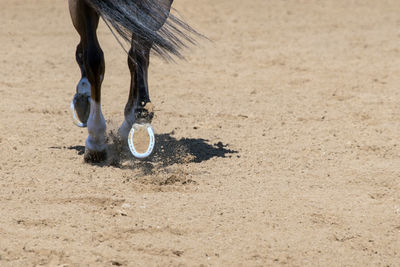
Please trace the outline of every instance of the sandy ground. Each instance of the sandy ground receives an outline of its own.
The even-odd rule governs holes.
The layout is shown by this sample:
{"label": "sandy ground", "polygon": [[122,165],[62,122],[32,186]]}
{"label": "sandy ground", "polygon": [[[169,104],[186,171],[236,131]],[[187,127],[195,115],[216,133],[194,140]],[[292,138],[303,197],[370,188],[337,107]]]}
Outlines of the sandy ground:
{"label": "sandy ground", "polygon": [[[66,1],[42,0],[1,0],[0,5],[0,266],[86,266],[134,265],[151,266],[260,266],[277,265],[302,266],[400,266],[400,2],[396,0],[308,0],[264,0],[176,1],[175,6],[190,24],[210,38],[213,42],[201,41],[200,46],[186,51],[187,60],[173,65],[153,57],[150,73],[150,94],[157,111],[153,124],[157,134],[156,154],[146,161],[133,160],[125,153],[112,165],[95,166],[84,164],[82,155],[86,131],[73,126],[69,107],[80,73],[73,57],[78,38],[70,21]],[[102,106],[111,132],[122,122],[124,105],[128,94],[129,76],[125,54],[102,23],[99,32],[107,63]]]}

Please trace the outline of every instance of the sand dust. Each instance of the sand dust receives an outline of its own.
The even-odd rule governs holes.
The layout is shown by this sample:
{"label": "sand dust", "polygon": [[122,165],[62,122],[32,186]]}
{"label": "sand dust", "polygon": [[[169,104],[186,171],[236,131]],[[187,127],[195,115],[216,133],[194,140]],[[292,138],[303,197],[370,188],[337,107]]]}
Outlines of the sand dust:
{"label": "sand dust", "polygon": [[395,0],[267,1],[263,0],[177,1],[174,6],[189,23],[212,40],[185,52],[187,59],[171,65],[152,57],[149,82],[151,98],[156,108],[153,123],[156,134],[155,154],[145,160],[133,159],[126,148],[111,137],[122,121],[130,81],[126,56],[102,22],[99,37],[105,54],[107,67],[103,88],[102,108],[108,123],[110,159],[101,165],[83,164],[84,142],[88,132],[73,125],[69,108],[80,74],[74,55],[78,39],[70,20],[66,1],[42,0],[1,0],[0,5],[0,115],[0,266],[138,266],[263,266],[276,265],[301,266],[400,266],[400,2]]}

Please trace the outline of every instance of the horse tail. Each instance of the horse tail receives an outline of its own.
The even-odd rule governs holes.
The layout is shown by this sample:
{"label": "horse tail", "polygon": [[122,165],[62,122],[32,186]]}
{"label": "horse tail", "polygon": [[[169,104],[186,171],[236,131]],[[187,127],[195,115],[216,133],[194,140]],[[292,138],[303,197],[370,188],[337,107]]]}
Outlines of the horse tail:
{"label": "horse tail", "polygon": [[[170,13],[170,6],[173,0],[85,0],[103,19],[114,34],[113,28],[126,42],[132,41],[136,47],[143,46],[143,43],[152,43],[154,51],[159,55],[165,59],[172,59],[171,54],[181,58],[180,48],[187,47],[187,43],[196,44],[192,34],[200,36],[194,29],[180,19]],[[167,5],[163,2],[169,2]]]}

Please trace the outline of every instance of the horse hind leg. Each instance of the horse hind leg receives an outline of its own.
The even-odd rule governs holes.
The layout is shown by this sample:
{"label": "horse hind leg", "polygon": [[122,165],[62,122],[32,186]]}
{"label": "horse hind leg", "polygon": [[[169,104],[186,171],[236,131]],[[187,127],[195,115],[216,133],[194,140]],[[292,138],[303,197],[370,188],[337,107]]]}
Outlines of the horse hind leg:
{"label": "horse hind leg", "polygon": [[[129,96],[124,112],[125,119],[120,128],[119,129],[119,134],[122,140],[127,140],[130,130],[135,122],[146,122],[150,123],[154,115],[153,107],[150,102],[148,83],[148,71],[150,55],[150,51],[153,45],[153,43],[138,36],[132,36],[131,48],[128,57],[128,64],[131,75],[131,82]],[[164,24],[168,16],[173,0],[160,0],[160,4],[162,8],[162,14],[159,19],[153,21],[149,26],[155,31],[159,30]],[[160,11],[152,11],[156,13]]]}
{"label": "horse hind leg", "polygon": [[123,140],[127,140],[129,132],[135,122],[145,123],[144,122],[150,123],[154,115],[150,99],[148,85],[148,73],[150,49],[152,45],[143,41],[139,41],[141,46],[135,47],[134,43],[137,43],[133,41],[132,46],[129,52],[128,60],[128,64],[131,75],[131,82],[129,96],[124,112],[124,116],[125,120],[119,129],[119,134]]}
{"label": "horse hind leg", "polygon": [[107,155],[106,150],[106,125],[104,117],[101,110],[101,85],[103,80],[105,68],[104,60],[104,56],[97,38],[96,32],[99,20],[98,14],[86,4],[84,0],[69,0],[69,4],[73,23],[81,38],[81,42],[77,50],[77,61],[81,68],[83,78],[78,86],[77,90],[88,91],[86,87],[90,87],[90,103],[89,114],[87,119],[88,137],[86,140],[85,154],[84,158],[86,162],[99,162],[105,160]]}

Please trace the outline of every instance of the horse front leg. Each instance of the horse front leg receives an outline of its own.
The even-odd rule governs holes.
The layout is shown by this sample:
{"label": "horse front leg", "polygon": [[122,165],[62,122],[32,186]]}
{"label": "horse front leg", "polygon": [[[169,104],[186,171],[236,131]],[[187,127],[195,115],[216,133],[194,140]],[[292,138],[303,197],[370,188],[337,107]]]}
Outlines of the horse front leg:
{"label": "horse front leg", "polygon": [[93,13],[91,14],[96,17],[91,19],[97,23],[90,23],[87,35],[88,35],[87,52],[85,64],[89,83],[91,84],[91,89],[90,112],[87,124],[88,130],[88,137],[86,141],[85,153],[84,158],[86,162],[91,162],[96,163],[105,160],[107,156],[106,149],[106,123],[101,110],[101,85],[104,77],[105,67],[104,56],[97,39],[96,31],[98,20],[97,14]]}
{"label": "horse front leg", "polygon": [[[88,6],[84,0],[69,0],[70,11],[73,23],[81,38],[81,42],[78,46],[77,53],[77,60],[81,67],[82,77],[80,84],[85,81],[86,87],[90,88],[90,111],[87,119],[88,137],[86,141],[84,160],[90,163],[95,163],[105,160],[107,156],[106,148],[106,125],[104,117],[101,110],[101,85],[103,80],[105,69],[104,56],[97,38],[96,32],[99,20],[99,16],[93,9]],[[78,91],[80,86],[78,83]]]}

